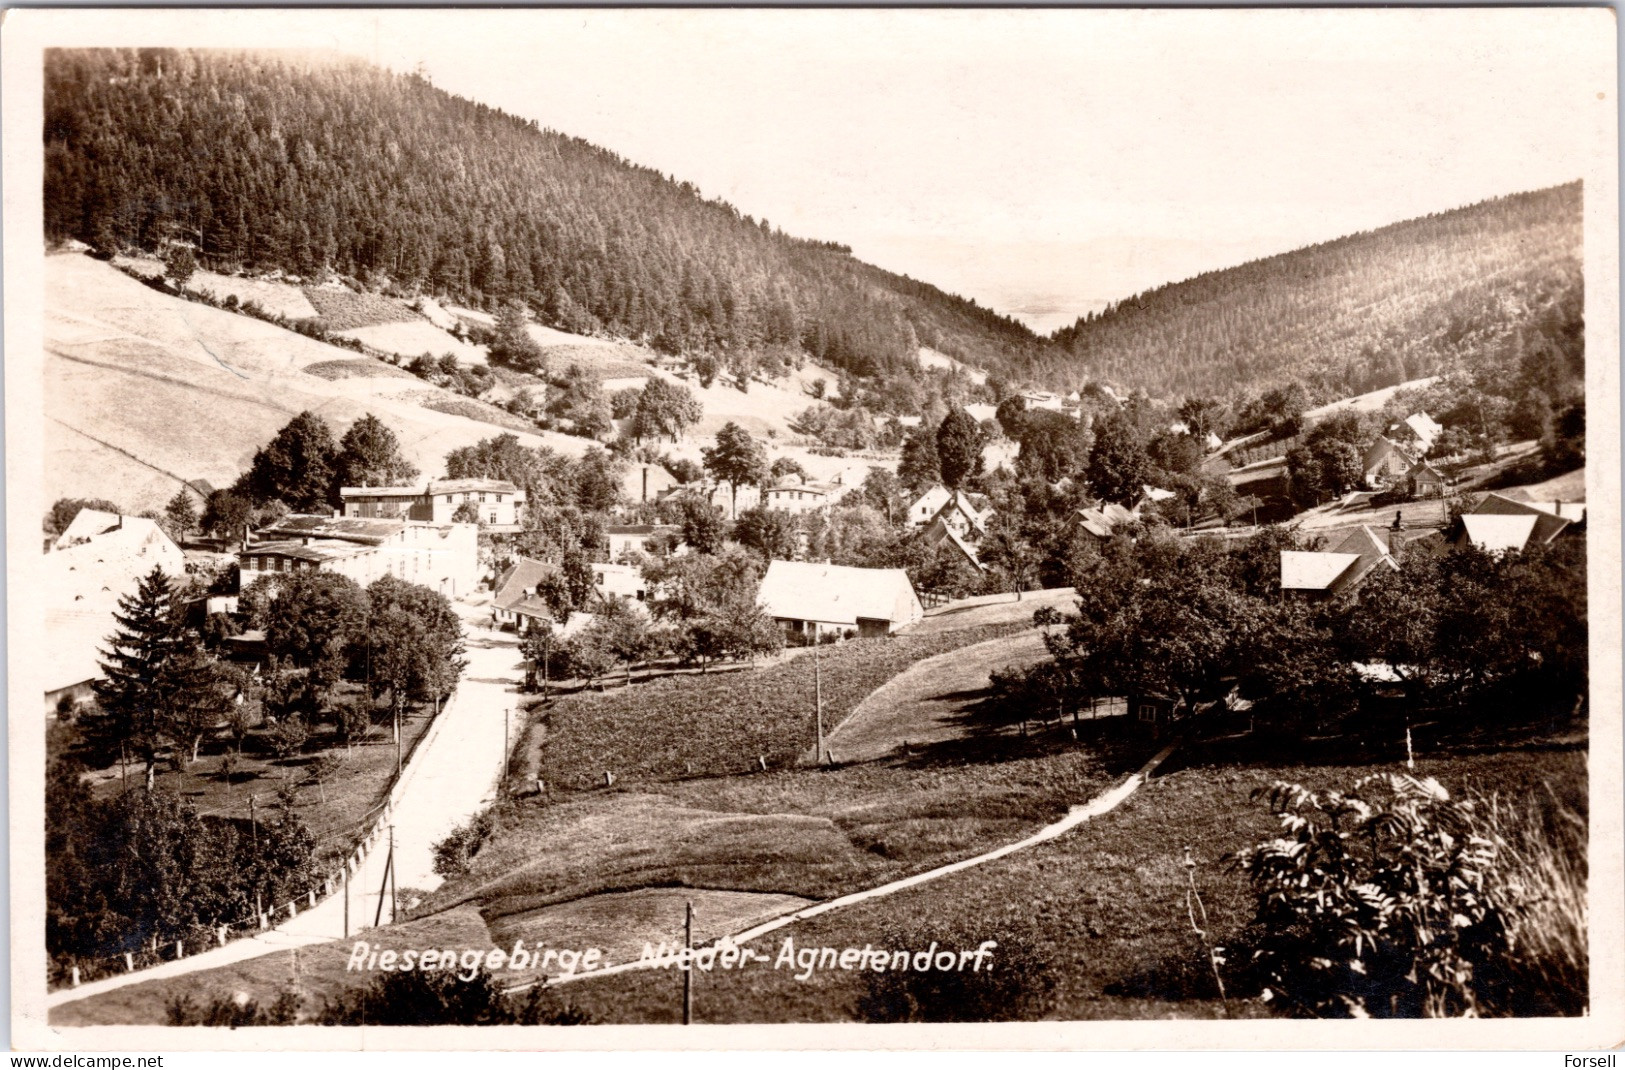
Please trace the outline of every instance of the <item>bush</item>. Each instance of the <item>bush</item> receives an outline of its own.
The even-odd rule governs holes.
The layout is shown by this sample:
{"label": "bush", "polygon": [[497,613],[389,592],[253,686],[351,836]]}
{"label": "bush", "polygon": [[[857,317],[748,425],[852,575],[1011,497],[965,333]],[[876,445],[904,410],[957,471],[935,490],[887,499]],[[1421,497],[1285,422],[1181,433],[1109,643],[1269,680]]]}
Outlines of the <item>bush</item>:
{"label": "bush", "polygon": [[266,744],[274,756],[279,759],[288,759],[300,751],[308,739],[309,731],[301,718],[289,717],[278,722],[265,733]]}
{"label": "bush", "polygon": [[1567,842],[1527,834],[1510,841],[1507,816],[1473,802],[1453,800],[1437,780],[1386,774],[1361,779],[1351,791],[1317,793],[1280,781],[1266,792],[1284,835],[1235,855],[1234,864],[1250,878],[1256,901],[1250,967],[1271,1003],[1290,1014],[1320,1017],[1421,1017],[1583,1013],[1585,1004],[1584,833]]}
{"label": "bush", "polygon": [[326,1004],[317,1021],[323,1025],[587,1025],[589,1017],[539,986],[518,997],[503,994],[490,974],[482,970],[468,981],[451,972],[390,972],[379,975],[369,986],[354,988]]}
{"label": "bush", "polygon": [[469,872],[473,858],[484,844],[493,828],[493,821],[488,813],[481,813],[470,819],[468,823],[457,828],[433,846],[433,870],[442,877],[449,880]]}
{"label": "bush", "polygon": [[289,1025],[296,1023],[299,1001],[296,993],[285,991],[269,1006],[263,1007],[242,992],[233,997],[219,997],[206,1004],[199,1005],[188,995],[181,995],[172,1000],[166,1008],[167,1024],[173,1026],[247,1027],[258,1026]]}

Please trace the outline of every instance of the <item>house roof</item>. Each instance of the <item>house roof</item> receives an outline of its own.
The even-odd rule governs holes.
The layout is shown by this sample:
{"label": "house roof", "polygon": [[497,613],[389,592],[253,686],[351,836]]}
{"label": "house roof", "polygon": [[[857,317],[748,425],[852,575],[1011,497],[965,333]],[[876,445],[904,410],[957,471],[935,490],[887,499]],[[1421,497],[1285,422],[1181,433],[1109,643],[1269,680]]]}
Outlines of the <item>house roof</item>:
{"label": "house roof", "polygon": [[1569,503],[1557,504],[1520,501],[1495,492],[1489,492],[1483,496],[1467,515],[1533,516],[1537,519],[1531,537],[1538,543],[1548,543],[1574,522],[1584,519],[1584,503]]}
{"label": "house roof", "polygon": [[1398,455],[1410,463],[1412,459],[1409,453],[1386,437],[1379,436],[1365,452],[1362,462],[1363,468],[1367,470],[1384,461],[1391,455]]}
{"label": "house roof", "polygon": [[1521,550],[1530,540],[1539,517],[1533,514],[1518,515],[1469,513],[1462,516],[1466,537],[1471,544],[1482,550],[1493,552],[1508,550]]}
{"label": "house roof", "polygon": [[428,488],[430,494],[440,494],[464,492],[492,492],[513,494],[522,493],[521,489],[510,481],[493,479],[477,478],[479,479],[437,480],[430,481]]}
{"label": "house roof", "polygon": [[86,508],[81,508],[65,530],[61,533],[53,544],[53,549],[60,550],[103,536],[125,539],[137,538],[136,531],[145,534],[154,530],[161,530],[154,521],[142,517],[128,516]]}
{"label": "house roof", "polygon": [[1351,530],[1331,551],[1335,553],[1353,553],[1359,555],[1374,555],[1381,556],[1389,553],[1389,546],[1384,536],[1367,524]]}
{"label": "house roof", "polygon": [[534,594],[537,585],[557,571],[557,565],[521,557],[498,579],[492,601],[494,608],[516,612],[516,607]]}
{"label": "house roof", "polygon": [[979,560],[974,549],[949,526],[939,514],[921,534],[926,545],[934,547],[946,542],[953,546],[964,559],[980,573],[986,570]]}
{"label": "house roof", "polygon": [[259,555],[283,557],[320,563],[352,557],[372,550],[371,544],[329,539],[316,540],[290,539],[255,543],[240,552],[239,558]]}
{"label": "house roof", "polygon": [[400,534],[407,526],[403,520],[354,517],[337,517],[302,514],[290,514],[255,533],[257,538],[329,538],[361,543],[380,544]]}
{"label": "house roof", "polygon": [[1419,412],[1406,417],[1403,423],[1416,437],[1423,445],[1425,449],[1429,449],[1434,441],[1444,428],[1425,412]]}
{"label": "house roof", "polygon": [[423,486],[380,486],[378,487],[344,487],[340,489],[340,498],[377,497],[417,497],[426,493]]}
{"label": "house roof", "polygon": [[1366,524],[1350,532],[1331,552],[1339,554],[1356,554],[1358,559],[1354,565],[1346,569],[1333,580],[1330,589],[1333,594],[1341,593],[1363,582],[1367,575],[1380,564],[1385,564],[1391,569],[1398,570],[1398,565],[1391,555],[1389,543],[1383,534]]}
{"label": "house roof", "polygon": [[154,521],[119,515],[83,509],[37,566],[45,574],[45,618],[47,641],[42,667],[46,692],[88,681],[98,675],[98,648],[118,627],[113,619],[119,598],[136,592],[141,579],[157,567],[173,579],[184,574],[184,554]]}
{"label": "house roof", "polygon": [[877,569],[772,560],[761,583],[758,598],[767,613],[777,618],[856,626],[859,618],[885,620],[899,625],[919,618],[923,612],[911,581],[903,569]]}
{"label": "house roof", "polygon": [[1356,553],[1336,553],[1297,551],[1280,551],[1281,567],[1281,586],[1283,590],[1329,591],[1340,577],[1360,560],[1361,555]]}
{"label": "house roof", "polygon": [[1445,479],[1443,474],[1426,460],[1418,460],[1407,473],[1412,478],[1430,477],[1442,483]]}
{"label": "house roof", "polygon": [[985,530],[987,521],[992,512],[991,503],[985,496],[961,491],[955,491],[950,494],[936,513],[934,519],[956,510],[963,514],[973,527],[980,531]]}

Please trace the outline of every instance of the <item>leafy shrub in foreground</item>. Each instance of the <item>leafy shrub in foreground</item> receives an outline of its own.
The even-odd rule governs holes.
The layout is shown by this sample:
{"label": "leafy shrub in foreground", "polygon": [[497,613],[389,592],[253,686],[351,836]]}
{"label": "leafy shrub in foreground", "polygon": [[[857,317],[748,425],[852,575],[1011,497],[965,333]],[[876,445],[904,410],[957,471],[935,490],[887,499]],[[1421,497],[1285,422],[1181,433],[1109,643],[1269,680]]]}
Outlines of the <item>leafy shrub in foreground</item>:
{"label": "leafy shrub in foreground", "polygon": [[1437,780],[1384,773],[1362,779],[1348,792],[1317,793],[1280,781],[1266,791],[1284,834],[1237,854],[1233,862],[1250,879],[1256,899],[1251,966],[1271,1003],[1290,1014],[1323,1017],[1424,1017],[1583,1013],[1586,999],[1584,963],[1585,914],[1551,907],[1552,898],[1584,904],[1583,834],[1566,842],[1526,835],[1514,846],[1503,814],[1470,801],[1455,801]]}

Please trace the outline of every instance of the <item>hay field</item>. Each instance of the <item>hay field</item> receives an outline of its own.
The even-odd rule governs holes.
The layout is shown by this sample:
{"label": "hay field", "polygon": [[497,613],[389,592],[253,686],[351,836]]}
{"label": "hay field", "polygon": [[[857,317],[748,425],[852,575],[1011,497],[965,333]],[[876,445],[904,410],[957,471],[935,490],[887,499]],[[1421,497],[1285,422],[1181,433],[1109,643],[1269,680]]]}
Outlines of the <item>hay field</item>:
{"label": "hay field", "polygon": [[[428,475],[443,473],[445,453],[508,429],[459,415],[434,411],[397,396],[401,385],[393,377],[325,379],[303,370],[356,356],[257,320],[160,294],[101,262],[74,254],[48,257],[45,272],[45,491],[48,501],[65,495],[106,497],[128,510],[160,509],[185,480],[204,478],[218,486],[229,485],[248,465],[254,453],[300,410],[317,411],[339,434],[361,415],[371,411],[395,431],[408,459]],[[526,445],[545,444],[574,456],[588,443],[562,435],[521,434]]]}

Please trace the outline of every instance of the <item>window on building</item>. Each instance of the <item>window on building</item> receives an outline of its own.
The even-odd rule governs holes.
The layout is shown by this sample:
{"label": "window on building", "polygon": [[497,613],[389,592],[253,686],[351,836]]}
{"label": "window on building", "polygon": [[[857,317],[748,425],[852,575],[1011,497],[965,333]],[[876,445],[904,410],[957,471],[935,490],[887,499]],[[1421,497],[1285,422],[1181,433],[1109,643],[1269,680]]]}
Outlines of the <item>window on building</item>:
{"label": "window on building", "polygon": [[1158,711],[1156,706],[1152,704],[1140,704],[1138,711],[1138,719],[1143,722],[1155,722],[1158,717]]}
{"label": "window on building", "polygon": [[454,495],[447,494],[445,500],[447,504],[452,504]]}
{"label": "window on building", "polygon": [[483,491],[479,495],[479,502],[483,505],[486,501],[486,495]]}

